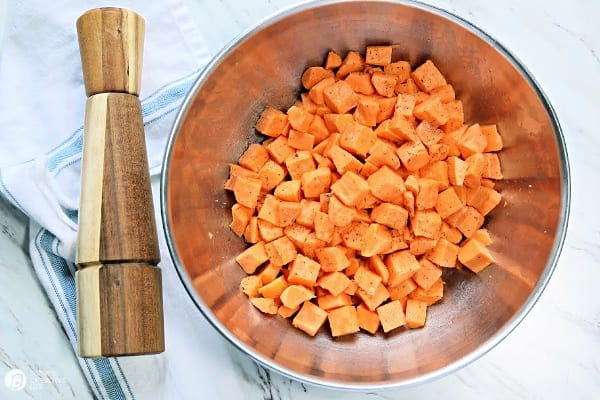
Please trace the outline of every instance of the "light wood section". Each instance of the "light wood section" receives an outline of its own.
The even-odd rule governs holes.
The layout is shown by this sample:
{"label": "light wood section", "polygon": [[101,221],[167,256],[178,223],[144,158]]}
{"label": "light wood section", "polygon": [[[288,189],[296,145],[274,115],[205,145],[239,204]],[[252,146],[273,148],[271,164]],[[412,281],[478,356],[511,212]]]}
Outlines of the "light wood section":
{"label": "light wood section", "polygon": [[76,272],[79,343],[79,355],[83,357],[102,357],[158,353],[164,351],[164,329],[162,299],[161,272],[159,268],[148,264],[129,263],[87,267]]}
{"label": "light wood section", "polygon": [[132,95],[117,93],[106,93],[92,96],[87,100],[84,133],[84,150],[82,168],[79,226],[79,233],[76,262],[81,267],[103,264],[126,262],[144,262],[156,265],[160,259],[154,214],[140,103],[138,98]]}
{"label": "light wood section", "polygon": [[106,7],[94,9],[87,12],[80,17],[77,22],[77,28],[86,92],[88,96],[104,92],[122,92],[139,95],[141,84],[142,59],[145,24],[144,19],[133,11],[121,8]]}

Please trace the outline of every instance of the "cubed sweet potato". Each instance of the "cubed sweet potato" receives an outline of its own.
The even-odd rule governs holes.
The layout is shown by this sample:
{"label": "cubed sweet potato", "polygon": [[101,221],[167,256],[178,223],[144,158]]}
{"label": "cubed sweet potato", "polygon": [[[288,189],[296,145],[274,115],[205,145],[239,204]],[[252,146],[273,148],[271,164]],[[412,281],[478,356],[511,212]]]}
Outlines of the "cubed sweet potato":
{"label": "cubed sweet potato", "polygon": [[266,251],[264,242],[260,242],[249,247],[241,253],[236,257],[236,262],[243,268],[246,273],[251,274],[255,272],[257,268],[269,259]]}
{"label": "cubed sweet potato", "polygon": [[412,72],[411,76],[414,81],[420,89],[428,93],[435,89],[439,87],[447,84],[446,80],[439,70],[431,60],[427,60],[427,61],[417,68]]}
{"label": "cubed sweet potato", "polygon": [[266,107],[262,113],[260,117],[255,126],[258,131],[263,134],[267,136],[274,137],[280,136],[283,132],[285,128],[288,121],[287,115],[279,110],[275,109],[271,107]]}
{"label": "cubed sweet potato", "polygon": [[378,307],[377,311],[381,324],[383,331],[387,333],[394,329],[398,328],[405,325],[406,323],[405,315],[403,310],[402,303],[398,300],[394,300],[390,302]]}
{"label": "cubed sweet potato", "polygon": [[300,310],[293,320],[293,326],[314,337],[327,318],[327,312],[323,310],[316,305],[310,302],[305,302],[300,309]]}

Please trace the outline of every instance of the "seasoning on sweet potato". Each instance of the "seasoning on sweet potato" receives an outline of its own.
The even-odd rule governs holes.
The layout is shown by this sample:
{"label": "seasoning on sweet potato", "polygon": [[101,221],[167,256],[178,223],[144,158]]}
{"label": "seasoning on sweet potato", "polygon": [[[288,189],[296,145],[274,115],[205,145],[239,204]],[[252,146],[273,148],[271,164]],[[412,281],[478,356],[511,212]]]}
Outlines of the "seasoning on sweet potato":
{"label": "seasoning on sweet potato", "polygon": [[261,144],[251,144],[235,164],[229,164],[230,176],[223,187],[233,192],[236,203],[231,210],[231,230],[252,245],[235,259],[249,275],[240,282],[241,289],[262,312],[293,319],[292,325],[313,337],[328,317],[332,336],[351,334],[361,329],[375,335],[381,324],[385,333],[404,325],[417,329],[425,324],[427,307],[443,298],[442,269],[464,265],[477,273],[494,261],[486,246],[491,244],[490,234],[482,227],[486,217],[501,201],[501,194],[494,188],[502,173],[498,151],[502,150],[502,139],[495,125],[464,124],[467,117],[453,87],[430,60],[412,70],[409,62],[392,60],[392,46],[368,46],[365,59],[357,52],[349,51],[343,60],[333,50],[328,53],[324,66],[311,66],[302,74],[301,83],[306,92],[285,112],[267,106],[256,124],[256,130],[270,137]]}

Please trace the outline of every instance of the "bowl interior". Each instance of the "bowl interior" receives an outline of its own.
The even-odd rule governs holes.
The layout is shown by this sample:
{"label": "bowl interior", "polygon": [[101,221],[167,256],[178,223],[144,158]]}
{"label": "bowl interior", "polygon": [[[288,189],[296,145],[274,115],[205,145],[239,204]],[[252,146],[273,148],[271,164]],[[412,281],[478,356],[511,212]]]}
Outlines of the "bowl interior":
{"label": "bowl interior", "polygon": [[[383,2],[356,1],[302,6],[284,13],[245,35],[210,65],[200,78],[176,125],[167,156],[163,186],[164,216],[173,256],[198,306],[223,334],[251,355],[285,373],[314,382],[349,387],[404,385],[446,371],[479,355],[504,336],[534,302],[549,277],[564,229],[566,162],[560,134],[545,100],[523,71],[492,39],[482,39],[476,30],[457,18],[422,5]],[[505,179],[498,184],[504,200],[489,217],[487,226],[493,238],[491,250],[498,262],[477,276],[467,271],[445,270],[445,296],[442,302],[430,308],[426,326],[417,330],[402,329],[388,335],[357,334],[351,337],[332,340],[324,329],[314,339],[293,328],[287,319],[266,317],[256,310],[238,288],[244,273],[234,260],[246,245],[228,229],[233,197],[222,189],[228,174],[228,163],[235,162],[249,144],[260,140],[253,127],[266,104],[285,110],[298,98],[300,75],[307,66],[320,65],[330,48],[342,53],[350,49],[364,50],[366,44],[398,44],[396,58],[419,64],[430,57],[456,89],[458,98],[463,100],[467,122],[497,123],[506,145],[500,156]]]}

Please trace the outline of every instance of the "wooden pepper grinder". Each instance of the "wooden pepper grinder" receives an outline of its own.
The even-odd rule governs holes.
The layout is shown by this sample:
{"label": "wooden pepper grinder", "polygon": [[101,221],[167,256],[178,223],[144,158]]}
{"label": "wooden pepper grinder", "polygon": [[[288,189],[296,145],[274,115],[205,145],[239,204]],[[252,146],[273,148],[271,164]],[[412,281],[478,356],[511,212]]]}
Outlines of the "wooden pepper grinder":
{"label": "wooden pepper grinder", "polygon": [[161,281],[161,272],[157,265],[160,260],[140,102],[138,97],[140,90],[144,27],[144,20],[136,12],[119,8],[98,8],[85,13],[76,21],[87,98],[85,115],[77,260],[78,269],[76,273],[79,353],[83,357],[100,357],[158,353],[164,351],[164,336]]}

